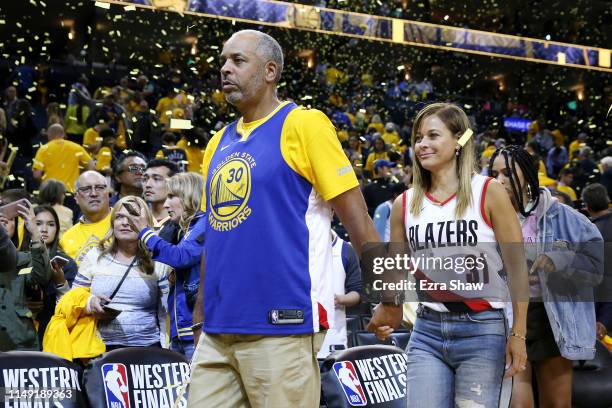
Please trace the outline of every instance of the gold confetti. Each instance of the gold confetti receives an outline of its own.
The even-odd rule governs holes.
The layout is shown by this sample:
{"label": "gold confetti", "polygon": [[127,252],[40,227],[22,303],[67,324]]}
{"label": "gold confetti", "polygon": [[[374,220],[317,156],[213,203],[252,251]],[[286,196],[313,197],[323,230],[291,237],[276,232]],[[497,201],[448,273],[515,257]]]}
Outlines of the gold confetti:
{"label": "gold confetti", "polygon": [[110,9],[110,3],[101,2],[96,0],[95,5],[96,6],[100,8],[106,9]]}

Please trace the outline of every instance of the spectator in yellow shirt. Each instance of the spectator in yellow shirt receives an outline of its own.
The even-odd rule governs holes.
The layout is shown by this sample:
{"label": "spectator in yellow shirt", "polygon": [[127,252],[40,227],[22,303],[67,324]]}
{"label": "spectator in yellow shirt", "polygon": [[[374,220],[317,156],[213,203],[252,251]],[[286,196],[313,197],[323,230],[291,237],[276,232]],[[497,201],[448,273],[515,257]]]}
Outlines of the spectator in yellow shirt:
{"label": "spectator in yellow shirt", "polygon": [[367,129],[368,133],[371,129],[375,131],[374,132],[382,134],[384,131],[384,126],[381,119],[380,115],[376,114],[374,114],[370,123]]}
{"label": "spectator in yellow shirt", "polygon": [[379,135],[374,141],[373,145],[373,149],[368,155],[364,169],[366,172],[370,173],[365,176],[369,176],[373,175],[374,169],[374,163],[378,160],[389,160],[389,155],[384,141]]}
{"label": "spectator in yellow shirt", "polygon": [[586,146],[586,141],[587,137],[586,133],[582,132],[578,134],[577,139],[571,142],[569,146],[568,153],[570,160],[571,160],[573,156],[573,152],[578,150],[583,147]]}
{"label": "spectator in yellow shirt", "polygon": [[204,154],[204,148],[206,137],[203,128],[194,128],[186,132],[185,136],[180,139],[177,143],[177,147],[182,149],[185,151],[187,158],[187,166],[186,171],[200,173]]}
{"label": "spectator in yellow shirt", "polygon": [[60,244],[65,253],[71,257],[79,265],[88,251],[97,246],[100,241],[107,233],[110,228],[110,217],[109,194],[107,182],[105,177],[96,171],[85,171],[76,181],[76,193],[75,198],[82,214],[79,222],[66,231],[60,240]]}
{"label": "spectator in yellow shirt", "polygon": [[573,179],[573,172],[570,168],[565,168],[560,171],[559,176],[559,180],[557,184],[557,190],[564,193],[568,195],[572,201],[577,201],[577,196],[574,190],[571,186]]}
{"label": "spectator in yellow shirt", "polygon": [[385,124],[384,131],[381,136],[382,138],[389,147],[395,150],[397,150],[400,144],[401,140],[399,135],[396,130],[395,126],[391,121]]}
{"label": "spectator in yellow shirt", "polygon": [[38,182],[44,181],[51,178],[59,180],[65,184],[67,191],[74,192],[74,185],[77,178],[82,170],[90,170],[94,168],[94,164],[92,158],[83,147],[73,142],[64,139],[64,128],[58,124],[54,124],[49,127],[47,131],[47,135],[49,142],[41,147],[37,152],[32,166],[34,179]]}
{"label": "spectator in yellow shirt", "polygon": [[118,153],[116,146],[116,137],[114,131],[110,128],[105,128],[100,131],[100,136],[102,140],[102,144],[96,156],[96,170],[106,175],[111,175],[114,164],[114,159],[118,157]]}
{"label": "spectator in yellow shirt", "polygon": [[78,143],[82,140],[84,134],[87,129],[86,121],[90,112],[89,106],[85,105],[83,100],[79,97],[79,103],[70,105],[68,106],[65,119],[66,133],[68,136],[68,140]]}
{"label": "spectator in yellow shirt", "polygon": [[176,135],[171,132],[167,132],[162,135],[162,139],[163,147],[156,153],[155,158],[160,159],[164,158],[176,164],[179,172],[183,172],[185,171],[188,160],[186,152],[176,144]]}
{"label": "spectator in yellow shirt", "polygon": [[156,112],[159,118],[161,124],[168,127],[170,122],[170,118],[174,109],[179,108],[180,104],[177,95],[177,90],[174,88],[169,88],[167,95],[159,100],[156,108]]}

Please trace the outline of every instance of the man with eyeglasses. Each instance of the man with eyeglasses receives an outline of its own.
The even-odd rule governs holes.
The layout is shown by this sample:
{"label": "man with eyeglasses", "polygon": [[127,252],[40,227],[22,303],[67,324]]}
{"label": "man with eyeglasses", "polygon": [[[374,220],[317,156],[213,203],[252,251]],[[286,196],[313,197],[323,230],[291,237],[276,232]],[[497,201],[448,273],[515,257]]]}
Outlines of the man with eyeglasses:
{"label": "man with eyeglasses", "polygon": [[131,195],[141,197],[143,193],[143,181],[147,163],[145,158],[140,152],[134,151],[130,151],[121,158],[114,169],[114,179],[116,183],[116,193],[111,196],[110,203],[111,208],[121,198]]}
{"label": "man with eyeglasses", "polygon": [[60,241],[60,244],[66,254],[73,258],[78,265],[90,249],[96,246],[105,235],[110,228],[110,217],[109,194],[107,182],[105,177],[96,171],[85,171],[76,181],[76,201],[81,211],[82,215],[77,223],[64,233]]}

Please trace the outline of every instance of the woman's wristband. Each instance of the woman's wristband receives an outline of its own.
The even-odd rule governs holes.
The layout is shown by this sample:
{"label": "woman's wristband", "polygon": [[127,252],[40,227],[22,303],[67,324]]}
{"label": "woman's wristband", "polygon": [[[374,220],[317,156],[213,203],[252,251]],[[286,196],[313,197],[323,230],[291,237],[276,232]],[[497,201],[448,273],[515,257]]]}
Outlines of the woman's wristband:
{"label": "woman's wristband", "polygon": [[203,322],[199,322],[201,323],[197,323],[191,326],[191,330],[193,331],[201,329],[203,325]]}
{"label": "woman's wristband", "polygon": [[519,334],[514,332],[515,331],[511,331],[509,336],[516,337],[523,340],[524,341],[528,340],[527,339],[526,336],[523,336]]}

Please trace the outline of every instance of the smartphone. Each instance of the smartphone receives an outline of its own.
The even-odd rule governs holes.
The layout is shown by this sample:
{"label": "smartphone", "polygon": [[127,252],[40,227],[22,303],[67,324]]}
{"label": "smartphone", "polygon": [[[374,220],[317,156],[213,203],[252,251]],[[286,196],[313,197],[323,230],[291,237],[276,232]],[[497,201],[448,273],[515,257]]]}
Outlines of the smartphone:
{"label": "smartphone", "polygon": [[18,207],[20,204],[25,206],[29,208],[29,204],[28,200],[24,198],[7,204],[0,207],[0,213],[2,213],[8,220],[13,219],[17,216],[18,212]]}
{"label": "smartphone", "polygon": [[120,310],[107,305],[103,305],[102,308],[104,310],[105,314],[105,319],[111,320],[117,317],[122,311]]}
{"label": "smartphone", "polygon": [[127,211],[128,213],[134,216],[139,216],[140,214],[140,212],[136,211],[132,205],[126,202],[122,204],[124,205],[123,206]]}
{"label": "smartphone", "polygon": [[57,255],[51,259],[51,263],[52,265],[60,268],[61,269],[62,269],[70,262],[69,259],[66,258],[59,255]]}

